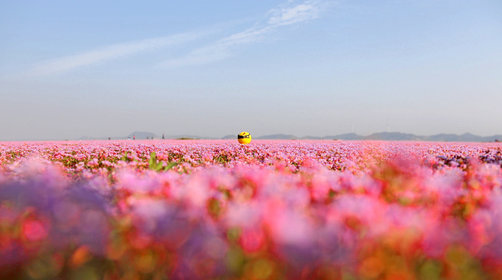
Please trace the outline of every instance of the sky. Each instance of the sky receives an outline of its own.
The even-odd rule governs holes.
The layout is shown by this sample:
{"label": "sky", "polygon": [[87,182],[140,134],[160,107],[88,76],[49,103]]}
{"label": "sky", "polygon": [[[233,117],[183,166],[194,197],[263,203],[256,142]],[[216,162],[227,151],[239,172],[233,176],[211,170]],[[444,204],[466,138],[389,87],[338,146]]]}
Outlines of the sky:
{"label": "sky", "polygon": [[136,131],[149,131],[157,134],[220,137],[245,131],[257,136],[278,133],[321,136],[355,132],[364,136],[375,132],[394,131],[424,135],[468,132],[484,136],[502,133],[502,0],[366,0],[190,1],[43,1],[7,0],[0,3],[0,140],[77,139],[81,137],[122,137]]}

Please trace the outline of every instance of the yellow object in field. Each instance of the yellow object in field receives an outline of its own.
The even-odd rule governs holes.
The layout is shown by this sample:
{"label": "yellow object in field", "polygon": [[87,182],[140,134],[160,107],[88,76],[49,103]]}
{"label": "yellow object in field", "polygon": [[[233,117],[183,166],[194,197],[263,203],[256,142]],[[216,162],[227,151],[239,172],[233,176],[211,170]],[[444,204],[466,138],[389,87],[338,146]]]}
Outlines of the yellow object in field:
{"label": "yellow object in field", "polygon": [[248,144],[250,143],[252,139],[250,133],[246,132],[241,132],[237,137],[239,143],[242,144]]}

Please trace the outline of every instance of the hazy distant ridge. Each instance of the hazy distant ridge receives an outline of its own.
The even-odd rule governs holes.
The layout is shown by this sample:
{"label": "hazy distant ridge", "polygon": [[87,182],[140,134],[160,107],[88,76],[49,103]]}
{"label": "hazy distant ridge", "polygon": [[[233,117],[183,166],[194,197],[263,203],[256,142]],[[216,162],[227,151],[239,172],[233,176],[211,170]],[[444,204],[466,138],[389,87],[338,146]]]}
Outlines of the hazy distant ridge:
{"label": "hazy distant ridge", "polygon": [[293,135],[283,134],[275,134],[256,137],[256,139],[327,139],[350,140],[380,140],[403,141],[430,141],[453,142],[493,142],[496,140],[502,141],[502,135],[485,136],[485,137],[467,133],[459,135],[457,134],[439,134],[428,136],[421,136],[413,134],[397,132],[379,132],[364,136],[353,133],[349,133],[330,136],[325,136],[321,137],[315,136],[311,136],[297,137]]}
{"label": "hazy distant ridge", "polygon": [[[306,140],[310,139],[315,140],[377,140],[400,141],[426,141],[449,142],[493,142],[497,140],[502,141],[502,135],[496,135],[483,137],[469,133],[459,134],[438,134],[427,136],[422,136],[413,134],[397,132],[379,132],[364,136],[353,133],[348,133],[335,135],[321,136],[305,136],[299,137],[289,134],[274,134],[257,136],[253,136],[254,139],[267,139],[286,140],[291,139],[302,140]],[[139,140],[144,139],[159,139],[163,136],[150,132],[136,131],[124,137],[113,137],[110,139],[132,139],[134,137]],[[236,139],[237,135],[227,135],[220,138],[208,137],[192,135],[165,135],[165,139]],[[78,140],[104,139],[108,138],[100,138],[82,137]]]}

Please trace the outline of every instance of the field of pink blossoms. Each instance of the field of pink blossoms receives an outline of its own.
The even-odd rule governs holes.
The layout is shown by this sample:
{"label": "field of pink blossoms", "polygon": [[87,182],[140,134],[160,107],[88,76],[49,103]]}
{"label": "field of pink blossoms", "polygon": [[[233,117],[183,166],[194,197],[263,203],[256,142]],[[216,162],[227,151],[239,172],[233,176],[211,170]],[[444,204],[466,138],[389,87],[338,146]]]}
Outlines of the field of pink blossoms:
{"label": "field of pink blossoms", "polygon": [[234,141],[187,141],[163,140],[129,141],[36,142],[0,142],[0,279],[415,279],[502,279],[502,145],[495,143],[364,142],[322,141],[254,141],[245,147]]}

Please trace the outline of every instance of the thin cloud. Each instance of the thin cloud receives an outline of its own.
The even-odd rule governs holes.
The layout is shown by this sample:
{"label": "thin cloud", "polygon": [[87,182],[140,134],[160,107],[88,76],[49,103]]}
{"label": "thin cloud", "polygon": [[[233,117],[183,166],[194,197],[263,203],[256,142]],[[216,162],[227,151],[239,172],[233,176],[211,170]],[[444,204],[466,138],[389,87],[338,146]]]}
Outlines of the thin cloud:
{"label": "thin cloud", "polygon": [[[298,1],[290,1],[284,6],[270,10],[267,14],[267,19],[263,22],[258,22],[252,27],[225,37],[209,45],[194,50],[187,54],[187,55],[165,61],[160,65],[170,68],[184,66],[207,64],[222,60],[232,56],[232,49],[240,45],[255,43],[263,39],[265,35],[280,27],[304,22],[318,18],[324,7],[322,2],[309,0],[296,3]],[[116,59],[140,53],[170,46],[183,44],[197,39],[212,32],[188,32],[165,37],[161,37],[123,43],[110,45],[97,49],[73,55],[57,58],[44,62],[39,63],[30,69],[27,74],[33,76],[45,76],[53,74],[68,72],[83,67],[97,64]]]}
{"label": "thin cloud", "polygon": [[248,29],[231,35],[221,39],[210,45],[196,49],[184,56],[167,60],[160,65],[162,66],[172,68],[183,66],[201,65],[210,63],[225,59],[233,55],[231,49],[239,45],[249,44],[257,42],[263,39],[265,35],[275,30],[280,27],[304,22],[318,18],[324,7],[323,3],[319,1],[304,1],[298,4],[293,1],[289,1],[288,5],[278,8],[270,10],[267,14],[268,18],[264,24],[257,23],[254,27]]}
{"label": "thin cloud", "polygon": [[257,41],[266,33],[271,29],[269,27],[258,29],[251,29],[236,33],[222,39],[210,45],[200,48],[194,50],[187,55],[178,58],[174,58],[164,62],[160,65],[170,68],[207,64],[225,59],[231,56],[231,52],[229,50],[233,47],[244,44],[252,43]]}
{"label": "thin cloud", "polygon": [[272,16],[269,19],[268,24],[275,26],[280,26],[293,24],[310,20],[316,19],[319,15],[321,10],[321,6],[319,2],[309,1],[290,7],[286,7],[278,9],[275,9],[271,11]]}
{"label": "thin cloud", "polygon": [[137,41],[123,43],[111,45],[94,50],[78,54],[58,58],[44,62],[34,66],[29,72],[31,74],[35,76],[42,76],[70,71],[85,66],[96,64],[115,59],[165,47],[186,43],[198,39],[209,32],[190,32],[188,33],[183,33],[170,36],[153,38]]}

